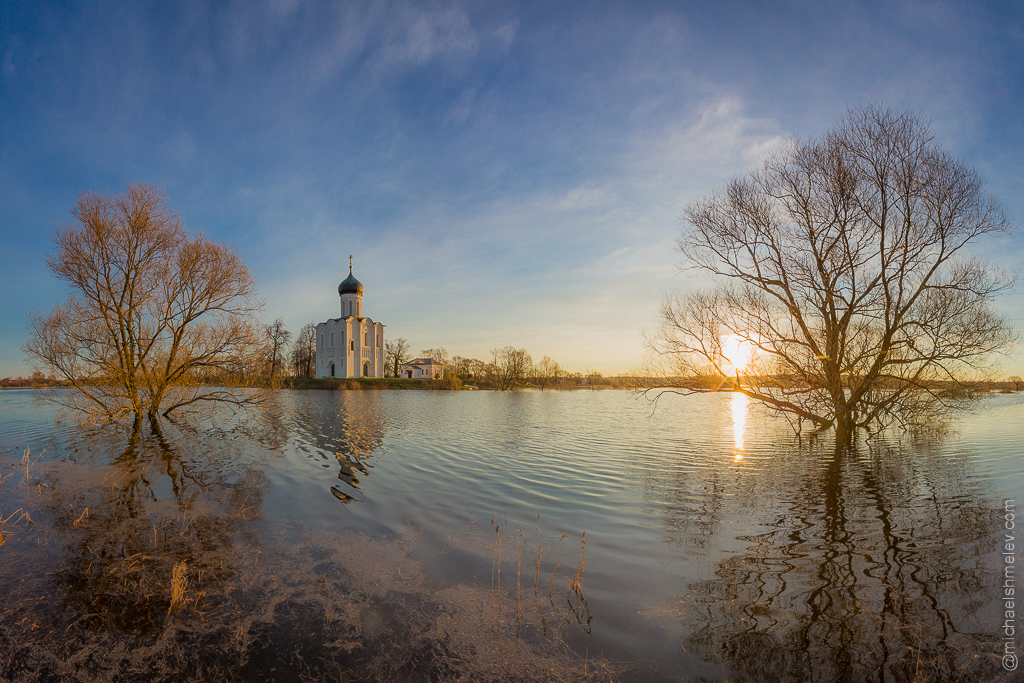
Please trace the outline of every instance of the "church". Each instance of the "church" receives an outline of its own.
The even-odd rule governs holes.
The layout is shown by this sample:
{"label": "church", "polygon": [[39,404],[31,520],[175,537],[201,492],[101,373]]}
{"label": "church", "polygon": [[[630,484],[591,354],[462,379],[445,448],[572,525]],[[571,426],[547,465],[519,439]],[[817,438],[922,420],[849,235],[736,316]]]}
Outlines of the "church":
{"label": "church", "polygon": [[362,315],[361,305],[364,287],[352,274],[352,257],[350,256],[350,272],[338,287],[341,309],[341,317],[319,323],[316,327],[316,346],[317,378],[328,378],[384,377],[384,325]]}

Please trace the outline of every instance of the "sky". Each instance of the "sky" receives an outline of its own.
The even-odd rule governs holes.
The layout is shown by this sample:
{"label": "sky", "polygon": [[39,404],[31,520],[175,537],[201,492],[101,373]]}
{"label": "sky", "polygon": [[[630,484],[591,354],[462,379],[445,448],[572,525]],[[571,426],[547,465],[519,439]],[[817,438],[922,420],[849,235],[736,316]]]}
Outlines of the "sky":
{"label": "sky", "polygon": [[[642,334],[655,328],[662,297],[706,285],[681,266],[676,244],[684,205],[747,171],[787,139],[817,137],[835,125],[849,107],[877,103],[930,120],[937,143],[977,168],[1016,224],[1024,222],[1024,4],[972,2],[754,2],[660,3],[231,1],[223,2],[5,2],[0,12],[0,378],[32,371],[20,352],[28,316],[65,300],[67,293],[45,267],[54,231],[83,191],[118,194],[132,181],[159,185],[189,227],[236,247],[258,279],[267,322],[281,317],[290,330],[340,315],[337,285],[348,273],[348,255],[364,288],[363,313],[386,325],[387,338],[407,338],[414,352],[443,345],[452,354],[487,359],[492,348],[512,345],[555,360],[571,371],[626,372],[640,362]],[[1024,232],[977,244],[978,253],[1008,270],[1024,262]],[[996,304],[1018,328],[1024,326],[1024,300],[1019,289]],[[1024,374],[1024,354],[1002,359],[1002,374]]]}

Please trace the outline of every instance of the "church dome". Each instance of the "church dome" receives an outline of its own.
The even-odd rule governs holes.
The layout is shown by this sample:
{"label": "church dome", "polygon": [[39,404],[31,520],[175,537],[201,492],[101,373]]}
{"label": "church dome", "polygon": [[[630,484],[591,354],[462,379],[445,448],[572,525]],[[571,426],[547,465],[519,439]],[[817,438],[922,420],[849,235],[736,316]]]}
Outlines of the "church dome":
{"label": "church dome", "polygon": [[353,293],[362,295],[364,289],[362,284],[354,277],[350,268],[349,276],[341,282],[338,288],[339,295],[349,294]]}

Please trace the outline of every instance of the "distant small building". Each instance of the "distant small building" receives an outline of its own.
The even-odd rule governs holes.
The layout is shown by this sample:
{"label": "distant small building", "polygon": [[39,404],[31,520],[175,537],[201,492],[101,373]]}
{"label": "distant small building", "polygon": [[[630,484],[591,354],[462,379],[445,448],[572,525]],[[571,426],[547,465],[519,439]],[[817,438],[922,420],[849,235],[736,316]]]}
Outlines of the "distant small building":
{"label": "distant small building", "polygon": [[416,378],[439,379],[443,378],[444,369],[442,364],[430,358],[418,358],[402,364],[401,377],[406,378]]}

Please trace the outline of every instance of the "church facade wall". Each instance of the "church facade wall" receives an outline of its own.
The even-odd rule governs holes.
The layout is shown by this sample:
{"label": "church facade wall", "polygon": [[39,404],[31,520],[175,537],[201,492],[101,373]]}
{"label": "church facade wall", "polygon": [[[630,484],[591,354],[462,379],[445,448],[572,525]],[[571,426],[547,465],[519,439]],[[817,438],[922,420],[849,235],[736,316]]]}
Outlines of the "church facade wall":
{"label": "church facade wall", "polygon": [[316,377],[321,378],[332,378],[384,377],[384,325],[367,318],[360,318],[349,316],[320,323],[316,326],[317,366]]}

